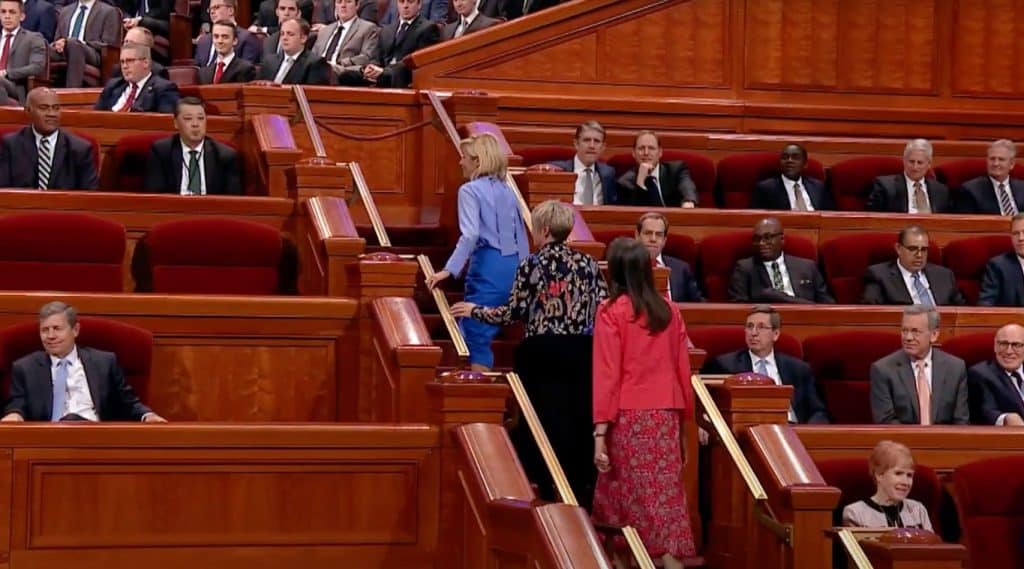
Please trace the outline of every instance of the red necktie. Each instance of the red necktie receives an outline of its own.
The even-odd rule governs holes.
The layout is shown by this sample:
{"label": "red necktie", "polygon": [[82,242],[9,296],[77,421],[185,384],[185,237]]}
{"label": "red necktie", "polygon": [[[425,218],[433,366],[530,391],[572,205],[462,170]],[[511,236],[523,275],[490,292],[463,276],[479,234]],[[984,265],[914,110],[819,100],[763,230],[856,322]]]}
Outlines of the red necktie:
{"label": "red necktie", "polygon": [[219,84],[222,78],[224,70],[224,61],[219,61],[216,66],[215,75],[214,73],[213,82],[215,84]]}
{"label": "red necktie", "polygon": [[4,33],[4,40],[2,48],[2,51],[0,51],[0,69],[6,69],[8,61],[13,34],[9,33]]}
{"label": "red necktie", "polygon": [[128,97],[120,112],[131,112],[132,106],[135,100],[138,88],[137,83],[131,83],[131,89],[129,93]]}

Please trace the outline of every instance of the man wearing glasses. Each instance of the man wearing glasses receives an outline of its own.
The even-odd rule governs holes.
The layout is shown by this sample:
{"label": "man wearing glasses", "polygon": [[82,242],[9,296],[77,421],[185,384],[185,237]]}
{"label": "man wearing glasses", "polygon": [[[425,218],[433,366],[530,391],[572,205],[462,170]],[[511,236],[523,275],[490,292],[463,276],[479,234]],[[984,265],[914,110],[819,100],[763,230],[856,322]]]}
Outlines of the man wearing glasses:
{"label": "man wearing glasses", "polygon": [[142,112],[173,113],[178,102],[179,92],[176,84],[153,74],[150,67],[150,50],[147,46],[135,44],[127,44],[122,47],[120,54],[120,64],[123,77],[113,78],[106,84],[94,108],[96,110],[107,110],[117,112]]}
{"label": "man wearing glasses", "polygon": [[1016,324],[1008,324],[997,331],[994,341],[995,359],[978,363],[967,370],[968,397],[972,422],[976,424],[1004,426],[1024,426],[1024,344],[1024,326]]}
{"label": "man wearing glasses", "polygon": [[737,261],[727,290],[731,302],[765,302],[810,304],[817,303],[835,304],[834,300],[827,291],[824,279],[813,261],[783,253],[784,235],[781,222],[775,218],[764,218],[755,225],[752,236],[754,256]]}
{"label": "man wearing glasses", "polygon": [[950,269],[937,265],[928,264],[929,238],[927,231],[920,226],[912,225],[900,231],[895,247],[897,259],[870,266],[864,276],[865,286],[862,299],[863,304],[878,304],[901,305],[918,304],[928,307],[940,305],[965,305],[966,301],[958,288],[954,274]]}
{"label": "man wearing glasses", "polygon": [[747,348],[719,356],[704,366],[703,372],[709,374],[733,374],[753,372],[769,377],[778,385],[790,385],[794,388],[789,414],[789,423],[828,423],[829,419],[826,407],[816,392],[815,382],[810,366],[800,359],[774,351],[774,346],[780,335],[781,317],[773,307],[766,305],[755,305],[748,314],[745,325],[745,337]]}

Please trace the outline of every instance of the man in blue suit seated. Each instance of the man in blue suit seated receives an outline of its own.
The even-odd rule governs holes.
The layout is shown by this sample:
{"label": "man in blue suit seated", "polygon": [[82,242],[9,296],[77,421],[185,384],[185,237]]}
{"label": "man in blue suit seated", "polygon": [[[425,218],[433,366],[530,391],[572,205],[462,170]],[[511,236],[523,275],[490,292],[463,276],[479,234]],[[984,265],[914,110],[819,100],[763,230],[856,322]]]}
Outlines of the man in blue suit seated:
{"label": "man in blue suit seated", "polygon": [[804,176],[804,171],[808,158],[807,150],[798,144],[789,144],[781,151],[779,160],[781,175],[758,182],[753,191],[751,201],[751,209],[760,209],[802,211],[815,211],[835,209],[831,195],[826,189],[822,181],[812,177]]}
{"label": "man in blue suit seated", "polygon": [[971,422],[975,424],[1003,426],[1024,426],[1024,360],[1024,327],[1017,324],[1008,324],[997,330],[994,341],[994,349],[995,359],[978,363],[967,370],[968,398]]}
{"label": "man in blue suit seated", "polygon": [[747,348],[719,356],[705,364],[702,372],[706,374],[735,374],[753,372],[769,377],[779,385],[792,385],[793,393],[789,414],[789,423],[829,423],[829,417],[827,409],[816,391],[816,383],[809,365],[802,360],[774,351],[774,346],[780,336],[781,318],[778,312],[770,305],[754,305],[748,314],[745,325],[745,337]]}
{"label": "man in blue suit seated", "polygon": [[552,161],[550,164],[565,171],[576,173],[577,178],[573,201],[577,205],[614,205],[618,201],[615,172],[611,166],[598,160],[605,148],[605,129],[596,121],[591,120],[583,123],[576,129],[574,141],[575,155],[571,160]]}
{"label": "man in blue suit seated", "polygon": [[667,218],[662,213],[650,212],[642,215],[637,224],[636,233],[636,238],[643,243],[648,250],[656,266],[666,267],[670,270],[669,281],[669,296],[673,302],[704,302],[704,298],[701,293],[693,273],[687,262],[680,259],[663,254],[663,250],[666,244],[669,225]]}
{"label": "man in blue suit seated", "polygon": [[980,286],[980,293],[978,299],[978,306],[1024,306],[1024,213],[1019,213],[1011,219],[1011,239],[1013,250],[998,255],[990,259],[985,266]]}
{"label": "man in blue suit seated", "polygon": [[174,113],[179,97],[179,93],[177,85],[152,73],[149,47],[136,44],[127,44],[122,47],[120,55],[120,64],[123,76],[110,79],[105,86],[94,108],[96,110],[108,110],[118,112],[141,112]]}

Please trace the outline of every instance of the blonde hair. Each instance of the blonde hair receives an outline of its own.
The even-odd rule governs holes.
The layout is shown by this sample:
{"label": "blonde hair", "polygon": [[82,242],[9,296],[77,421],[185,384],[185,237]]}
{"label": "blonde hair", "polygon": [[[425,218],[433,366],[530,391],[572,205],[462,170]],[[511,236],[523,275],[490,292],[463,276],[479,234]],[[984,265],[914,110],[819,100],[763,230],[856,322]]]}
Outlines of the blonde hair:
{"label": "blonde hair", "polygon": [[882,440],[874,448],[869,459],[869,472],[873,480],[878,476],[897,466],[909,464],[912,469],[915,465],[910,449],[906,446],[900,443],[889,440]]}
{"label": "blonde hair", "polygon": [[477,159],[478,163],[477,168],[470,177],[474,179],[486,176],[493,176],[502,180],[506,179],[508,163],[507,157],[501,148],[496,138],[491,133],[482,133],[460,141],[460,148],[464,154]]}
{"label": "blonde hair", "polygon": [[533,210],[531,215],[535,229],[547,227],[554,241],[560,243],[565,241],[573,229],[575,214],[571,206],[556,200],[547,200],[536,206]]}

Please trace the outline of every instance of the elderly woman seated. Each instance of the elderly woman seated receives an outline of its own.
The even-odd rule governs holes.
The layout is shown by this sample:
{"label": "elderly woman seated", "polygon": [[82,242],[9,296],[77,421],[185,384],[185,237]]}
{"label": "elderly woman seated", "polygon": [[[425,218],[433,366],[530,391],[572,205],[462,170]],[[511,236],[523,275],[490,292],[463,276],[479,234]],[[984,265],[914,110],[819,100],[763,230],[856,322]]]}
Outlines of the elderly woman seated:
{"label": "elderly woman seated", "polygon": [[869,471],[873,478],[876,486],[876,492],[872,497],[850,504],[843,509],[843,526],[870,528],[917,528],[933,531],[926,507],[920,502],[907,498],[913,484],[915,465],[910,449],[903,444],[885,440],[877,444],[869,458]]}

